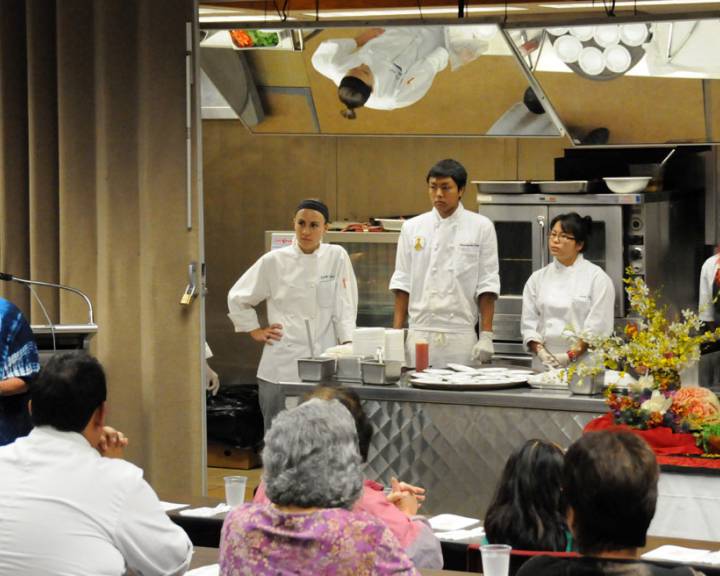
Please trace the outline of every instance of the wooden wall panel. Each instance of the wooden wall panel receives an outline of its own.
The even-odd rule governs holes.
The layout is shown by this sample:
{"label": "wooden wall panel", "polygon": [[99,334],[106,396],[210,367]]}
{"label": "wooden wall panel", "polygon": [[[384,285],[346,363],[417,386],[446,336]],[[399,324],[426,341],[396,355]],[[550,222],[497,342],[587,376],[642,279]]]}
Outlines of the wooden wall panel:
{"label": "wooden wall panel", "polygon": [[[444,158],[453,158],[465,165],[470,179],[514,179],[516,171],[515,140],[490,139],[427,138],[338,138],[338,193],[339,211],[343,218],[365,221],[371,216],[414,214],[426,211],[431,208],[425,181],[428,170],[436,162]],[[469,184],[466,193],[465,205],[472,209],[476,208],[475,189]]]}
{"label": "wooden wall panel", "polygon": [[549,98],[568,129],[577,129],[582,135],[597,127],[607,127],[610,131],[610,143],[654,143],[692,140],[701,142],[705,140],[702,80],[674,78],[657,78],[626,76],[609,81],[591,81],[574,74],[560,73],[537,73],[538,77]]}

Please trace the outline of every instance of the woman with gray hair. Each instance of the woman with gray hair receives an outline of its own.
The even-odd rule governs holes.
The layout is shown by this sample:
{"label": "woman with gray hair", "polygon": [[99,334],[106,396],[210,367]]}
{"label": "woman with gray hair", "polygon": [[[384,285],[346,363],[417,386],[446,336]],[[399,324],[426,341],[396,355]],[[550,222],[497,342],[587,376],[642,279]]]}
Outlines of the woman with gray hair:
{"label": "woman with gray hair", "polygon": [[368,514],[349,511],[363,489],[363,478],[355,424],[348,410],[337,401],[315,399],[277,415],[265,439],[263,480],[272,505],[246,504],[231,511],[226,518],[222,530],[220,549],[220,575],[227,576],[244,574],[263,575],[290,573],[346,575],[367,574],[418,574],[412,563],[388,528],[381,522]]}

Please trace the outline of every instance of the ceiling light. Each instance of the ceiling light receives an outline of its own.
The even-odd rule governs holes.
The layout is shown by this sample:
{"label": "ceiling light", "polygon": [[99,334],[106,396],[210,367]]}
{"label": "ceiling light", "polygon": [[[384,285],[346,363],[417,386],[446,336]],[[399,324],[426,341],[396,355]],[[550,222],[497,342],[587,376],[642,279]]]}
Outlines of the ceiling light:
{"label": "ceiling light", "polygon": [[[359,10],[354,10],[320,11],[318,15],[322,18],[362,17],[383,16],[420,16],[450,14],[457,14],[457,7],[443,7],[427,8],[423,7],[422,9],[415,8],[393,9]],[[480,13],[514,11],[524,11],[528,9],[522,7],[488,6],[472,6],[467,8],[467,13]],[[315,12],[307,12],[303,15],[315,17]]]}
{"label": "ceiling light", "polygon": [[[687,4],[715,4],[720,3],[720,0],[639,0],[636,2],[633,0],[620,0],[615,3],[615,7],[655,6],[666,6],[670,7]],[[602,5],[595,2],[577,2],[575,3],[563,3],[539,4],[538,7],[558,9],[593,8],[602,7]]]}
{"label": "ceiling light", "polygon": [[257,14],[253,15],[199,15],[199,24],[208,23],[228,23],[239,22],[237,23],[247,22],[260,23],[267,22],[290,21],[296,19],[291,17],[282,17],[276,14]]}

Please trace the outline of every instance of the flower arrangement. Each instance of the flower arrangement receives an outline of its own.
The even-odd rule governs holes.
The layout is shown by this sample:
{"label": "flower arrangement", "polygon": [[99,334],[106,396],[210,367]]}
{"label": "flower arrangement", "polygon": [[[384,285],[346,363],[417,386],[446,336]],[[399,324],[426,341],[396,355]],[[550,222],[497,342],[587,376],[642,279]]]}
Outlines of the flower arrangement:
{"label": "flower arrangement", "polygon": [[[651,292],[641,277],[632,276],[630,268],[624,281],[633,319],[627,322],[622,335],[615,334],[608,337],[589,337],[585,339],[589,346],[601,359],[602,366],[620,372],[620,378],[625,378],[628,373],[638,378],[631,378],[627,390],[611,384],[605,392],[606,401],[616,424],[624,424],[635,428],[646,429],[664,426],[683,432],[700,430],[703,426],[720,423],[720,401],[711,391],[703,388],[680,388],[680,372],[698,361],[702,344],[720,339],[720,328],[713,331],[701,331],[702,323],[697,313],[687,309],[682,311],[680,317],[670,318],[666,306],[659,306],[657,297]],[[602,368],[580,368],[577,373],[582,376]]]}

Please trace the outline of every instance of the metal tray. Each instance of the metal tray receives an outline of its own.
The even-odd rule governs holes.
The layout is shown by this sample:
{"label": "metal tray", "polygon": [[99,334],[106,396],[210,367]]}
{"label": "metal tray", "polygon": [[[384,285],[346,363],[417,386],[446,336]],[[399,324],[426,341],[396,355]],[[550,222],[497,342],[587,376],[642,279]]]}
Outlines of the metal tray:
{"label": "metal tray", "polygon": [[589,188],[589,181],[585,180],[574,180],[570,181],[533,181],[532,184],[538,185],[541,192],[554,194],[587,193]]}
{"label": "metal tray", "polygon": [[476,185],[479,193],[488,194],[497,193],[501,194],[508,193],[516,194],[525,193],[529,193],[531,190],[531,184],[525,180],[519,180],[515,181],[509,180],[501,180],[497,181],[471,181],[471,183]]}

